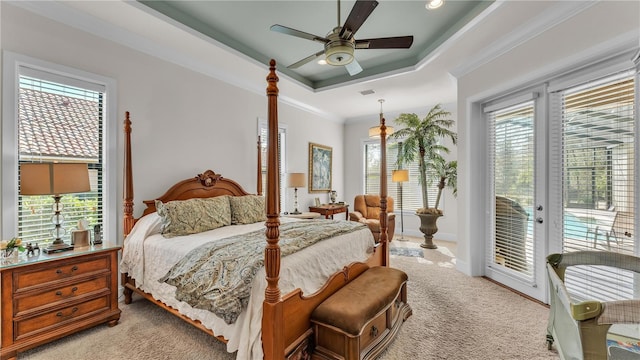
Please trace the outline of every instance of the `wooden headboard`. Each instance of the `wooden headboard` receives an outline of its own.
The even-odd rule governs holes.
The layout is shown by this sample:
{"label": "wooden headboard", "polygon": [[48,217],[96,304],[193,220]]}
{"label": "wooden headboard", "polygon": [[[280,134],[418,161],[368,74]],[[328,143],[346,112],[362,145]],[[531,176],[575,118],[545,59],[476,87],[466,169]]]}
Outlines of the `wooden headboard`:
{"label": "wooden headboard", "polygon": [[186,179],[175,184],[161,196],[156,199],[143,201],[146,206],[143,212],[143,216],[156,211],[155,201],[159,200],[163,202],[167,202],[177,200],[183,200],[195,198],[207,198],[225,195],[237,196],[250,195],[237,182],[227,179],[211,170],[206,170],[205,172],[189,179]]}

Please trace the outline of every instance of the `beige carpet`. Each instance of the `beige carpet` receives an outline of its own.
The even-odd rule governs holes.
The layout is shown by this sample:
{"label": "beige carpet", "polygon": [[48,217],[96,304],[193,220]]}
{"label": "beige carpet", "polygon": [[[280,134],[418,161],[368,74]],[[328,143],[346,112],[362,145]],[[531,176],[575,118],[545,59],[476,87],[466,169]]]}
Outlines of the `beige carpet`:
{"label": "beige carpet", "polygon": [[[414,313],[404,324],[395,340],[382,356],[381,360],[430,359],[480,360],[485,359],[558,359],[557,352],[546,350],[545,333],[548,309],[481,278],[471,278],[455,270],[455,259],[448,248],[441,246],[439,250],[420,250],[415,242],[392,242],[406,248],[398,251],[410,256],[392,256],[392,265],[409,273],[409,301]],[[208,359],[234,359],[234,354],[226,353],[224,345],[220,343],[146,301],[139,299],[130,305],[121,304],[122,314],[120,323],[116,327],[99,326],[23,353],[18,359],[41,360],[61,359],[70,360],[159,359],[203,360]],[[423,252],[425,258],[419,256]]]}

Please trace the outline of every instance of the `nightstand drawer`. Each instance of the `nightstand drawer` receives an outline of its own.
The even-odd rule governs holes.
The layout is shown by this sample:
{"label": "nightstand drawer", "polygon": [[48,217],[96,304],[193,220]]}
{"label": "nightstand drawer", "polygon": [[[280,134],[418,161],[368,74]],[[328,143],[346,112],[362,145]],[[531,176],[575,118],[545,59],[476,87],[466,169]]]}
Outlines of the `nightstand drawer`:
{"label": "nightstand drawer", "polygon": [[83,317],[88,317],[102,311],[108,311],[110,307],[109,294],[89,301],[39,315],[34,317],[16,321],[15,326],[15,340],[19,340],[20,338],[34,335],[38,332],[46,332],[55,327],[73,323]]}
{"label": "nightstand drawer", "polygon": [[41,270],[30,272],[18,272],[14,273],[14,292],[22,291],[35,286],[45,286],[50,282],[57,281],[80,275],[101,272],[108,272],[110,267],[109,256],[104,256],[81,262],[77,261],[66,264],[57,263],[47,268]]}
{"label": "nightstand drawer", "polygon": [[104,290],[109,291],[109,277],[102,276],[98,278],[94,278],[66,286],[37,293],[27,296],[16,298],[14,301],[15,309],[15,316],[20,316],[22,312],[44,306],[51,305],[60,301],[72,301],[76,298],[83,295]]}

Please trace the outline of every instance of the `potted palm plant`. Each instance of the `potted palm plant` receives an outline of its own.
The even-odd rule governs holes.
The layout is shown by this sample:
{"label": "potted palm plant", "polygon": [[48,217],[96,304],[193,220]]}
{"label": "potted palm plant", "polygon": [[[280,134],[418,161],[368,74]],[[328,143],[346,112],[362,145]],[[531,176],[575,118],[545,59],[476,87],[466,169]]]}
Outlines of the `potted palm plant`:
{"label": "potted palm plant", "polygon": [[[421,244],[422,247],[433,249],[438,248],[433,242],[433,236],[437,231],[436,220],[443,215],[442,210],[438,208],[442,192],[445,187],[451,187],[456,195],[457,187],[457,161],[451,161],[447,162],[442,155],[450,152],[449,148],[442,144],[440,140],[450,138],[453,144],[457,144],[457,134],[449,129],[455,124],[454,120],[450,119],[451,113],[442,109],[439,104],[431,108],[426,116],[422,119],[414,113],[409,114],[405,113],[401,114],[394,121],[401,129],[394,133],[389,137],[402,142],[397,161],[400,166],[406,162],[418,161],[419,181],[421,186],[423,207],[418,209],[416,213],[421,219],[420,231],[424,234],[425,242]],[[434,181],[438,181],[438,194],[432,207],[427,190]]]}

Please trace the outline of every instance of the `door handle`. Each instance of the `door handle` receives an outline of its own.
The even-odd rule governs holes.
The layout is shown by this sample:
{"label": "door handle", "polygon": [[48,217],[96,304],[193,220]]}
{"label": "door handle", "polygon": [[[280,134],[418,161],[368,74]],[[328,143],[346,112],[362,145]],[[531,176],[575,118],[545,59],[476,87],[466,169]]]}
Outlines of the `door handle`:
{"label": "door handle", "polygon": [[536,220],[536,222],[542,224],[543,222],[543,218],[541,217],[537,217]]}

